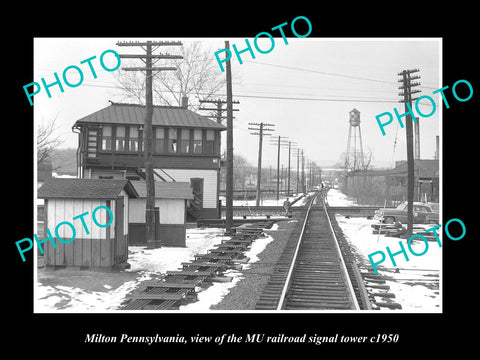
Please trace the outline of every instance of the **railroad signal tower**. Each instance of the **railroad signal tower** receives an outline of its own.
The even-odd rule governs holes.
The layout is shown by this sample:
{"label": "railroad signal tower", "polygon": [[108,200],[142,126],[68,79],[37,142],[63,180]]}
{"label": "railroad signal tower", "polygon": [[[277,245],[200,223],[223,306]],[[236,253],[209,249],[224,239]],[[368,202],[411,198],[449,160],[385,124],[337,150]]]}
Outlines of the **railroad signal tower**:
{"label": "railroad signal tower", "polygon": [[[362,139],[361,133],[360,122],[360,112],[354,108],[349,113],[349,133],[347,143],[347,147],[345,159],[345,169],[356,171],[364,166],[364,159]],[[359,147],[357,147],[357,136],[359,143]],[[353,148],[352,145],[352,137],[353,139]]]}

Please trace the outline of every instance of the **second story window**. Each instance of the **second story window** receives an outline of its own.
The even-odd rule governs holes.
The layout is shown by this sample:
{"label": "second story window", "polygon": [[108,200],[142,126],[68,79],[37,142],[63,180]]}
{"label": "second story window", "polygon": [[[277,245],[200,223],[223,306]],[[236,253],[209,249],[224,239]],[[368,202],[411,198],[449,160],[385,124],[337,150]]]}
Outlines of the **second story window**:
{"label": "second story window", "polygon": [[182,129],[181,132],[180,151],[182,153],[189,153],[190,143],[190,129]]}
{"label": "second story window", "polygon": [[206,130],[206,134],[205,153],[208,154],[214,154],[214,131],[212,130]]}
{"label": "second story window", "polygon": [[101,149],[107,151],[112,150],[112,127],[110,126],[103,126],[102,131],[102,140]]}
{"label": "second story window", "polygon": [[200,130],[196,129],[195,131],[194,129],[194,137],[193,141],[194,153],[201,154],[202,152],[202,146],[203,142],[202,135],[202,130]]}
{"label": "second story window", "polygon": [[139,131],[137,126],[131,126],[129,129],[129,151],[135,152],[139,151]]}
{"label": "second story window", "polygon": [[178,140],[177,135],[177,130],[172,128],[169,128],[168,131],[168,141],[167,148],[169,153],[176,153],[177,151],[177,144]]}
{"label": "second story window", "polygon": [[164,153],[165,145],[165,129],[163,128],[157,128],[156,127],[155,132],[154,151],[157,153]]}
{"label": "second story window", "polygon": [[116,129],[116,151],[125,151],[126,149],[125,144],[126,146],[125,131],[125,127],[123,126],[117,126]]}

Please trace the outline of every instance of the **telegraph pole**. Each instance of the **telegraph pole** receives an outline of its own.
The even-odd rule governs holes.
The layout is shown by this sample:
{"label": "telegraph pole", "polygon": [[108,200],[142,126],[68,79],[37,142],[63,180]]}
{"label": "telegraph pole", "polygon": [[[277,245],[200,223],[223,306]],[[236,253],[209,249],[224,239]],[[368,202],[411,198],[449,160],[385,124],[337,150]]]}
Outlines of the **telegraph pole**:
{"label": "telegraph pole", "polygon": [[280,136],[280,134],[278,137],[278,141],[274,141],[273,138],[269,145],[272,145],[277,146],[277,191],[276,198],[277,202],[279,200],[280,186],[280,163],[281,145],[285,145],[289,143],[284,140],[288,138],[289,137]]}
{"label": "telegraph pole", "polygon": [[288,141],[284,140],[279,144],[284,148],[288,148],[288,169],[286,169],[287,175],[287,184],[285,188],[286,192],[286,196],[290,196],[291,170],[291,154],[292,150],[298,150],[294,147],[297,146],[297,143],[292,141]]}
{"label": "telegraph pole", "polygon": [[262,157],[262,152],[263,136],[270,136],[270,133],[263,133],[269,131],[275,131],[271,128],[266,128],[263,126],[275,126],[274,124],[270,124],[261,122],[262,123],[248,123],[250,125],[259,127],[249,127],[248,130],[259,131],[250,134],[255,135],[259,135],[259,139],[258,162],[257,172],[256,201],[256,206],[260,206],[260,201],[261,179]]}
{"label": "telegraph pole", "polygon": [[[226,184],[226,234],[231,234],[233,223],[233,113],[232,86],[231,67],[230,58],[226,62],[226,79],[227,101],[227,149]],[[225,48],[229,51],[229,41],[225,41]]]}
{"label": "telegraph pole", "polygon": [[[297,144],[296,142],[288,141],[288,164],[288,170],[287,189],[287,196],[290,196],[290,188],[291,170],[291,156],[292,146],[297,146]],[[299,150],[294,148],[293,150]]]}
{"label": "telegraph pole", "polygon": [[291,164],[290,166],[291,158],[291,141],[289,141],[288,144],[288,171],[287,188],[287,197],[290,196],[290,187],[291,169]]}
{"label": "telegraph pole", "polygon": [[302,154],[302,193],[305,194],[306,194],[306,187],[305,170],[305,160],[304,151],[303,149],[301,150]]}
{"label": "telegraph pole", "polygon": [[153,71],[177,70],[175,67],[153,67],[152,59],[183,59],[182,55],[175,55],[161,54],[157,55],[153,54],[153,46],[156,48],[160,46],[181,46],[183,43],[176,41],[153,41],[139,42],[117,42],[117,46],[140,46],[145,52],[145,54],[135,55],[118,55],[122,58],[138,58],[144,62],[145,67],[137,67],[121,68],[125,71],[145,71],[146,75],[146,99],[144,125],[144,156],[145,166],[146,186],[147,192],[145,217],[146,221],[146,240],[150,247],[161,247],[161,241],[156,239],[155,228],[155,187],[152,156],[153,152],[153,131],[152,127],[153,107],[153,92],[152,88],[153,80]]}
{"label": "telegraph pole", "polygon": [[406,131],[407,153],[407,169],[408,173],[407,182],[407,239],[412,235],[413,225],[413,215],[414,185],[414,158],[413,135],[413,127],[412,122],[417,120],[411,116],[411,101],[417,99],[412,99],[412,94],[420,92],[420,90],[411,89],[421,84],[418,82],[411,82],[412,80],[419,79],[420,75],[415,75],[411,76],[411,74],[419,71],[419,69],[413,69],[411,70],[404,70],[397,74],[402,77],[398,82],[402,82],[402,86],[398,87],[404,91],[398,94],[403,97],[403,99],[406,116]]}
{"label": "telegraph pole", "polygon": [[[202,104],[205,103],[210,103],[216,105],[216,107],[212,108],[204,107],[200,107],[199,110],[207,110],[216,111],[216,115],[208,115],[205,117],[211,117],[215,118],[218,124],[222,124],[222,119],[226,119],[228,117],[223,115],[223,112],[227,110],[223,108],[223,104],[227,104],[227,101],[220,99],[212,100],[206,99],[202,99],[198,101]],[[241,103],[237,100],[233,101],[232,100],[232,104],[237,104]],[[232,109],[232,111],[240,111],[237,109]]]}
{"label": "telegraph pole", "polygon": [[299,161],[300,153],[301,149],[296,149],[297,164],[296,175],[296,192],[298,195],[299,189],[300,178],[299,165]]}

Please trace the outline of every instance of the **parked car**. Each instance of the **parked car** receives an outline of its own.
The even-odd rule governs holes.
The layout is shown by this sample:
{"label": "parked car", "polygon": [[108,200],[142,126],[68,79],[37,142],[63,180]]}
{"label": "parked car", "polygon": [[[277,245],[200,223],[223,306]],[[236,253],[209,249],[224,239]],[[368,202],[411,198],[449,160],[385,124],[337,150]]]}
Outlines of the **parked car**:
{"label": "parked car", "polygon": [[426,223],[431,224],[439,224],[439,204],[437,203],[429,203],[429,204],[433,212],[433,213],[426,216]]}
{"label": "parked car", "polygon": [[[374,219],[387,224],[391,224],[396,222],[405,223],[407,222],[407,202],[404,202],[396,208],[392,209],[386,208],[377,210],[375,214]],[[438,220],[438,214],[433,211],[431,206],[427,204],[419,202],[413,202],[413,223],[427,223],[427,216],[437,214],[437,222]]]}

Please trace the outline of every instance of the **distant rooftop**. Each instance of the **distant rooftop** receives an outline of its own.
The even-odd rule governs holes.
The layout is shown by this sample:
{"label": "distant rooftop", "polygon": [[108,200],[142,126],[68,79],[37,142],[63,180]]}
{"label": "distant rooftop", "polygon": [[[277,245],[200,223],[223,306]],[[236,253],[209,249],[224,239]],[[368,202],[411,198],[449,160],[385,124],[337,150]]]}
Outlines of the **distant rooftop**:
{"label": "distant rooftop", "polygon": [[[416,176],[421,177],[430,178],[439,177],[439,160],[429,159],[414,159],[414,169]],[[395,168],[388,171],[388,175],[406,175],[408,172],[407,165],[407,161],[397,161]]]}

